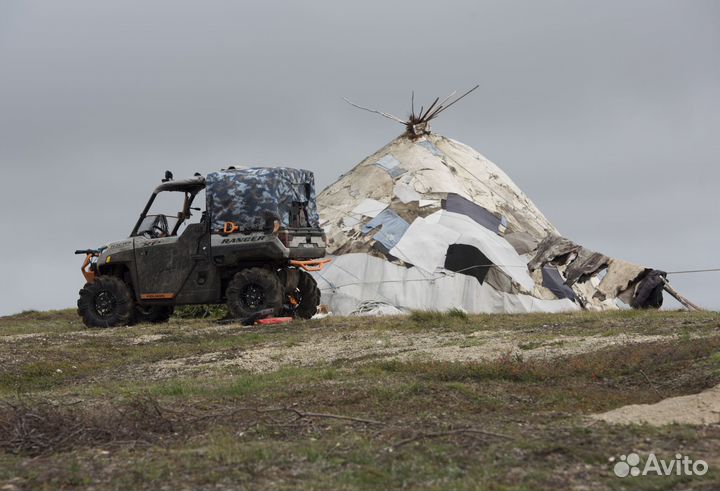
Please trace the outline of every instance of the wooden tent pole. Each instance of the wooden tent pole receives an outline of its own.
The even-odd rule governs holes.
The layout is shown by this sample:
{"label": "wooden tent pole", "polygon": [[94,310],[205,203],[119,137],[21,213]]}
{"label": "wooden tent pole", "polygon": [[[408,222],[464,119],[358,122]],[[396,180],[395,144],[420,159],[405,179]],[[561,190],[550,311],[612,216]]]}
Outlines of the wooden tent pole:
{"label": "wooden tent pole", "polygon": [[689,310],[696,310],[700,311],[704,310],[683,296],[673,288],[665,278],[661,278],[664,284],[664,290],[668,292],[672,296],[685,307]]}

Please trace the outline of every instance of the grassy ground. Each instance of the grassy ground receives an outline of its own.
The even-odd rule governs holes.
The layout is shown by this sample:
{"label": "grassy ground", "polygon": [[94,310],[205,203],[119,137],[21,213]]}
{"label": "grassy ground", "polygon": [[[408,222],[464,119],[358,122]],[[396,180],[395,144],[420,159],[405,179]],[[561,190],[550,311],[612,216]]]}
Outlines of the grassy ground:
{"label": "grassy ground", "polygon": [[[272,327],[219,326],[211,320],[172,319],[170,324],[105,330],[85,330],[72,310],[0,317],[0,490],[23,489],[548,489],[564,488],[585,489],[717,489],[720,485],[720,426],[614,426],[588,419],[587,415],[630,404],[656,402],[662,398],[699,392],[720,383],[720,313],[624,312],[593,314],[465,316],[461,313],[420,313],[404,318],[331,318]],[[616,478],[607,459],[634,451],[670,460],[678,453],[709,462],[706,476]],[[496,335],[505,341],[493,356],[449,358],[427,348],[424,356],[413,356],[412,346],[400,343],[396,350],[377,351],[368,344],[437,338],[438,347],[472,351]],[[323,346],[323,341],[346,342],[339,355],[283,358],[283,352],[301,353],[307,346]],[[262,371],[235,362],[262,352],[270,361]],[[595,349],[561,351],[565,344],[616,339]]]}

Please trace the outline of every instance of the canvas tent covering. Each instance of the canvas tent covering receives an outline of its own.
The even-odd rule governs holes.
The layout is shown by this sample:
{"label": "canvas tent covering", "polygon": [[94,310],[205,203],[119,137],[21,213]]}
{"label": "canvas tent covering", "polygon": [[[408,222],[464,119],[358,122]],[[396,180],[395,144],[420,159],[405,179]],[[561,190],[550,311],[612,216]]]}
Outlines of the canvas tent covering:
{"label": "canvas tent covering", "polygon": [[284,228],[309,227],[319,227],[319,220],[316,204],[313,172],[305,170],[279,167],[270,168],[258,167],[229,168],[208,174],[206,181],[206,191],[207,209],[210,214],[211,230],[222,230],[226,222],[236,223],[242,231],[262,230],[277,219]]}
{"label": "canvas tent covering", "polygon": [[425,131],[418,135],[408,131],[357,165],[318,195],[318,207],[333,263],[314,275],[322,292],[322,301],[335,314],[346,315],[359,312],[401,312],[413,309],[432,310],[463,309],[468,312],[552,312],[581,309],[601,310],[618,308],[618,299],[635,307],[658,307],[663,273],[602,255],[564,238],[535,205],[499,167],[468,146],[443,136]]}

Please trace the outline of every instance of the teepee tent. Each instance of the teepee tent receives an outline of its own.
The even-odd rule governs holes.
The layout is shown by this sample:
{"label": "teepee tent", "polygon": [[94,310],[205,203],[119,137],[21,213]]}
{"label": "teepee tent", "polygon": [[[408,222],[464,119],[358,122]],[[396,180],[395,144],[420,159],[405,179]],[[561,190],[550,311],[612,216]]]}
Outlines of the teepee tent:
{"label": "teepee tent", "polygon": [[635,307],[658,307],[662,302],[662,289],[666,285],[663,272],[614,259],[565,240],[539,209],[499,167],[468,146],[430,131],[429,120],[437,115],[437,109],[414,114],[406,121],[381,113],[406,125],[404,133],[354,167],[318,195],[318,207],[333,262],[315,276],[322,293],[322,301],[334,314],[373,313],[396,313],[411,310],[447,310],[455,307],[473,313],[553,312],[582,309],[601,310],[618,308],[618,300]]}

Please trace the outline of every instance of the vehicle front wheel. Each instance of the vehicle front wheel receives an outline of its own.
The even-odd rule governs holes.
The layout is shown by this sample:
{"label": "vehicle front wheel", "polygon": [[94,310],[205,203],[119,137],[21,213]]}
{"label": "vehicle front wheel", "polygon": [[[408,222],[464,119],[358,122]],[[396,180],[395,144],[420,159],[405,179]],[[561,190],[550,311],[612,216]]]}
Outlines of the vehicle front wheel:
{"label": "vehicle front wheel", "polygon": [[235,274],[229,284],[226,291],[227,305],[234,318],[245,318],[261,310],[272,309],[277,313],[283,306],[283,288],[279,277],[275,271],[258,267],[243,270]]}
{"label": "vehicle front wheel", "polygon": [[132,297],[129,288],[121,279],[111,276],[99,276],[91,283],[86,283],[79,293],[80,297],[77,302],[78,312],[86,327],[112,327],[122,325],[128,325],[131,321],[134,306]]}

